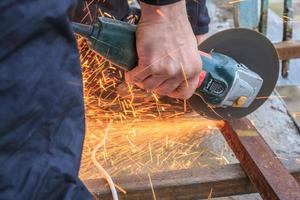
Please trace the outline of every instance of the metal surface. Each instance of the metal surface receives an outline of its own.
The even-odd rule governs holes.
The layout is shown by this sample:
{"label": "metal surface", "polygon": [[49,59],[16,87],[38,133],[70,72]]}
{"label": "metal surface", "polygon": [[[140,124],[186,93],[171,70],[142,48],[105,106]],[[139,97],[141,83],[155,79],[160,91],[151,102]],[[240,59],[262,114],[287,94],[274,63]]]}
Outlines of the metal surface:
{"label": "metal surface", "polygon": [[[201,199],[207,199],[210,193],[213,195],[210,197],[221,197],[253,193],[257,192],[249,179],[239,164],[230,164],[222,166],[217,166],[212,169],[207,168],[191,169],[178,170],[153,174],[151,174],[151,178],[156,198],[160,200],[171,200],[178,199],[182,200]],[[119,199],[122,200],[126,199],[127,200],[153,199],[153,195],[149,180],[149,176],[146,174],[141,174],[139,175],[135,175],[119,177],[113,177],[114,182],[125,190],[126,194],[119,192]],[[95,197],[95,199],[108,200],[112,199],[110,190],[105,179],[94,179],[92,180],[85,180],[84,182],[88,189]],[[294,160],[290,160],[285,163],[287,167],[298,182],[300,182],[300,166],[296,164]]]}
{"label": "metal surface", "polygon": [[[300,181],[300,166],[297,160],[285,158],[285,163],[286,169],[277,158],[249,120],[245,119],[234,120],[227,122],[224,126],[220,124],[219,127],[228,143],[240,161],[243,171],[238,164],[231,164],[223,166],[217,166],[212,169],[205,168],[178,170],[159,173],[151,174],[151,180],[156,199],[165,200],[182,199],[180,200],[201,199],[206,199],[212,189],[212,197],[219,197],[259,192],[264,199],[269,200],[274,200],[278,199],[285,200],[296,200],[300,198],[300,189],[297,183]],[[152,188],[147,174],[134,175],[119,177],[113,177],[114,182],[123,189],[127,193],[119,192],[120,199],[134,200],[143,199],[153,199]],[[101,179],[86,180],[85,184],[97,199],[105,200],[106,199],[111,199],[111,194],[109,189],[105,180]],[[244,170],[248,176],[245,175]]]}
{"label": "metal surface", "polygon": [[300,187],[297,182],[279,160],[249,120],[245,118],[241,119],[238,119],[227,121],[224,126],[219,127],[227,142],[235,154],[246,173],[264,200],[296,200],[300,199]]}
{"label": "metal surface", "polygon": [[252,104],[247,108],[237,108],[233,107],[223,108],[216,108],[208,107],[206,103],[198,96],[194,95],[189,101],[193,109],[204,116],[214,119],[225,119],[240,118],[245,116],[254,111],[264,103],[273,90],[277,81],[279,72],[279,63],[277,53],[272,43],[263,35],[254,31],[246,29],[230,29],[218,33],[210,37],[199,46],[199,49],[205,52],[215,51],[231,57],[237,61],[240,62],[256,73],[261,76],[264,82],[258,96]]}
{"label": "metal surface", "polygon": [[296,58],[300,58],[300,41],[284,41],[286,42],[282,42],[274,44],[275,47],[279,57],[279,59],[284,60],[292,59]]}

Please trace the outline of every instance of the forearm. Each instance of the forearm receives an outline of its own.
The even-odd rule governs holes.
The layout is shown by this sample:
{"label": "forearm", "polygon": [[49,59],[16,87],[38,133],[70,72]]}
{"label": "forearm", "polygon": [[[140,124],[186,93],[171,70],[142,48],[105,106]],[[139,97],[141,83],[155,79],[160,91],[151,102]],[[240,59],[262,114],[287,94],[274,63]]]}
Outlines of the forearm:
{"label": "forearm", "polygon": [[[186,10],[185,1],[183,0],[175,3],[161,6],[162,5],[157,5],[140,2],[141,9],[141,13],[142,13],[141,17],[141,21],[144,23],[149,22],[153,23],[158,23],[175,22],[179,20],[184,19],[187,21],[188,18]],[[174,13],[176,13],[176,17],[174,17]]]}
{"label": "forearm", "polygon": [[[185,1],[181,0],[182,3],[180,3],[176,0],[141,0],[142,13],[148,17],[143,17],[149,19],[149,13],[155,13],[150,16],[158,19],[165,20],[159,15],[163,15],[166,13],[170,13],[170,17],[169,15],[167,19],[172,20],[172,19],[177,20],[179,15],[185,14],[188,19],[191,25],[194,33],[197,39],[197,43],[200,44],[205,38],[205,34],[208,32],[209,28],[210,19],[206,5],[206,0],[194,1],[196,0],[186,0],[186,7],[184,4]],[[164,6],[169,3],[171,5]],[[178,6],[179,3],[181,6]],[[187,10],[187,16],[186,14]],[[159,7],[159,12],[158,10]]]}
{"label": "forearm", "polygon": [[146,90],[153,91],[161,95],[166,95],[175,98],[187,99],[192,95],[196,88],[198,83],[199,75],[201,71],[201,61],[198,54],[196,39],[188,19],[185,1],[181,0],[170,4],[157,4],[156,0],[153,5],[141,1],[141,18],[137,28],[136,39],[138,58],[138,66],[126,73],[126,80]]}

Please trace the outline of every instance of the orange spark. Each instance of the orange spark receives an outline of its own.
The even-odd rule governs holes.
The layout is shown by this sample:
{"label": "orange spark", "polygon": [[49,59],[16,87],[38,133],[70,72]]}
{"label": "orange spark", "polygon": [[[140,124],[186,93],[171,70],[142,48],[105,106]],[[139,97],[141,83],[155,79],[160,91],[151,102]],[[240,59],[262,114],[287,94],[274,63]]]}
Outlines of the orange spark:
{"label": "orange spark", "polygon": [[258,99],[266,99],[279,98],[288,98],[288,96],[281,96],[273,95],[271,96],[259,96],[255,98]]}
{"label": "orange spark", "polygon": [[212,187],[211,189],[207,199],[210,200],[212,199],[212,195],[213,189]]}
{"label": "orange spark", "polygon": [[150,173],[148,173],[148,176],[151,188],[153,196],[153,199],[156,200],[156,196],[154,190],[151,178]]}
{"label": "orange spark", "polygon": [[244,1],[246,0],[231,0],[233,1],[229,1],[228,4],[232,5],[233,4],[239,3]]}
{"label": "orange spark", "polygon": [[183,66],[181,62],[180,64],[182,73],[186,84],[186,87],[189,88],[189,86],[186,74]]}
{"label": "orange spark", "polygon": [[[123,72],[89,49],[85,41],[79,37],[78,44],[82,66],[84,89],[84,96],[86,115],[86,135],[85,139],[80,172],[80,176],[83,180],[101,177],[91,159],[93,149],[99,145],[99,141],[106,141],[102,147],[95,155],[95,160],[103,166],[111,176],[145,173],[153,173],[173,169],[183,169],[208,165],[207,159],[204,159],[200,156],[205,153],[210,155],[209,151],[205,151],[205,146],[201,146],[202,141],[212,133],[212,130],[216,123],[223,123],[205,119],[192,112],[186,101],[161,97],[154,93],[148,93],[134,86],[130,86],[124,83],[124,74]],[[105,136],[105,132],[107,125],[113,119],[109,132],[109,137]],[[159,60],[169,56],[168,54],[162,56]],[[219,162],[216,158],[213,162],[217,164]],[[178,51],[180,47],[170,52]],[[117,89],[121,86],[121,90]],[[120,191],[122,190],[116,186]]]}
{"label": "orange spark", "polygon": [[164,13],[159,9],[156,9],[156,13],[166,20],[168,19]]}

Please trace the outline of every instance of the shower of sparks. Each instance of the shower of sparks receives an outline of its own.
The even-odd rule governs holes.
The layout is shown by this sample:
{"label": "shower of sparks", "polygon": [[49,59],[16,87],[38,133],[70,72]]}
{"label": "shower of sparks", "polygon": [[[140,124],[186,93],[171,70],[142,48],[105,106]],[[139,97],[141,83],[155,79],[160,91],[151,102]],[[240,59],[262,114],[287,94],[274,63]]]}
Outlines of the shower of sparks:
{"label": "shower of sparks", "polygon": [[[112,176],[145,173],[152,173],[169,170],[197,167],[220,164],[220,159],[224,164],[224,156],[210,150],[205,145],[205,140],[216,130],[215,123],[224,123],[221,121],[212,121],[199,117],[197,114],[193,113],[185,101],[163,97],[153,93],[146,92],[136,87],[124,83],[124,76],[123,72],[89,49],[85,40],[81,37],[77,38],[83,74],[85,108],[86,122],[86,133],[81,164],[80,177],[84,180],[104,177],[99,172],[91,158],[94,150],[99,144],[103,144],[97,151],[95,155],[95,160]],[[93,16],[88,8],[90,4],[85,4],[86,14],[82,21],[92,21]],[[98,16],[112,17],[98,9]],[[133,22],[137,16],[129,15],[128,21]],[[109,134],[105,134],[105,129],[110,123]],[[115,186],[120,190],[123,191],[119,186]]]}
{"label": "shower of sparks", "polygon": [[[105,139],[105,145],[98,151],[96,156],[97,160],[108,172],[112,176],[118,175],[144,173],[152,173],[167,170],[180,169],[184,169],[192,167],[202,167],[208,165],[209,163],[220,164],[220,159],[224,160],[223,155],[217,158],[215,153],[203,148],[202,143],[215,129],[215,123],[223,123],[221,122],[211,121],[194,114],[184,101],[160,97],[156,94],[152,93],[148,93],[142,90],[124,83],[122,72],[89,49],[86,44],[84,39],[78,38],[78,44],[80,49],[83,74],[85,104],[86,112],[86,136],[84,146],[80,175],[84,179],[97,178],[101,177],[90,158],[93,150],[97,144],[102,143]],[[109,135],[105,135],[105,128],[112,119]]]}

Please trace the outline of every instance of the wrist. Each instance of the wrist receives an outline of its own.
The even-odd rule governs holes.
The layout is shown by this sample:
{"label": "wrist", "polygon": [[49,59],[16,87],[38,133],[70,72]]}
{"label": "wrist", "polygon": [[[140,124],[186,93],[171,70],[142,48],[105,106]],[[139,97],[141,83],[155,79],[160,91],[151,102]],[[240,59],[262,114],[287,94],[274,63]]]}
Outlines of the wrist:
{"label": "wrist", "polygon": [[196,35],[197,43],[199,45],[206,39],[206,35],[204,34],[198,34],[200,35]]}
{"label": "wrist", "polygon": [[152,5],[145,3],[141,2],[140,7],[141,5],[141,21],[145,23],[149,22],[150,23],[160,23],[176,21],[181,19],[185,20],[189,20],[188,19],[186,8],[185,0],[182,0],[175,3],[170,4],[166,5]]}

